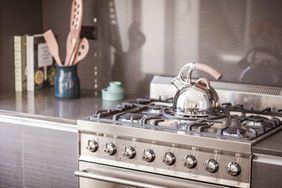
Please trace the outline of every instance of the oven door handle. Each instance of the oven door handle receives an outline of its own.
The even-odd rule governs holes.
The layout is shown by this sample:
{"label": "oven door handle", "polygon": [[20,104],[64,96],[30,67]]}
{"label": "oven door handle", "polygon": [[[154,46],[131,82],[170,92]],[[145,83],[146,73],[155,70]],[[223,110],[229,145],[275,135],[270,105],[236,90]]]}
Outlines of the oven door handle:
{"label": "oven door handle", "polygon": [[88,172],[87,170],[82,170],[84,171],[75,171],[75,173],[74,173],[76,176],[88,178],[102,181],[111,183],[115,183],[125,185],[138,187],[151,188],[167,188],[165,187],[156,185],[140,182],[133,181],[121,178],[114,177],[103,175],[105,174],[101,175],[97,174]]}

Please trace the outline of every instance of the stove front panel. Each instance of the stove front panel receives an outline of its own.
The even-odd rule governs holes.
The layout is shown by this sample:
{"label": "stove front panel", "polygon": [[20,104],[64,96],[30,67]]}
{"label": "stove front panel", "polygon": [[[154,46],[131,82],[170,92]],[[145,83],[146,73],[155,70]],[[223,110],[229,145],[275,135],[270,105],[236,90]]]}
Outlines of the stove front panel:
{"label": "stove front panel", "polygon": [[[153,139],[139,139],[132,137],[116,136],[105,134],[101,132],[97,133],[94,132],[88,133],[81,132],[80,135],[80,140],[81,144],[80,149],[80,161],[85,161],[114,166],[166,175],[213,183],[238,187],[249,187],[250,183],[250,169],[251,155],[227,151],[222,151],[214,149],[209,149],[209,144],[205,147],[197,147],[186,143],[180,144],[172,143],[168,140],[165,142],[158,142]],[[234,176],[230,175],[232,170]]]}

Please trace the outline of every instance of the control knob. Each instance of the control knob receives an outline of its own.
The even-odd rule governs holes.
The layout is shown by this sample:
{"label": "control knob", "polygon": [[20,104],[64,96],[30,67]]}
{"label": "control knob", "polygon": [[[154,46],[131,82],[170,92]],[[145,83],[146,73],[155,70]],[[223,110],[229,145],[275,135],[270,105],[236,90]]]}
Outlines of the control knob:
{"label": "control knob", "polygon": [[230,162],[227,166],[227,173],[232,176],[238,176],[241,172],[241,168],[239,164],[237,162],[233,161],[234,162]]}
{"label": "control knob", "polygon": [[184,162],[184,166],[190,169],[192,169],[196,167],[197,166],[197,162],[196,158],[192,155],[186,155],[184,159],[185,161]]}
{"label": "control knob", "polygon": [[104,152],[110,155],[114,155],[116,153],[117,149],[115,145],[116,144],[114,144],[111,142],[107,142],[105,146]]}
{"label": "control knob", "polygon": [[124,149],[123,156],[127,157],[129,159],[133,159],[136,155],[136,151],[134,147],[130,146],[125,146]]}
{"label": "control knob", "polygon": [[153,162],[155,159],[155,154],[153,150],[149,149],[145,149],[144,148],[143,153],[142,159],[147,162]]}
{"label": "control knob", "polygon": [[219,163],[214,159],[208,159],[205,163],[205,168],[208,172],[213,173],[217,172],[219,168]]}
{"label": "control knob", "polygon": [[176,160],[176,159],[175,155],[171,152],[166,152],[164,155],[162,160],[164,164],[171,166],[171,165],[175,164]]}
{"label": "control knob", "polygon": [[94,152],[96,152],[98,149],[98,143],[94,140],[88,140],[88,147],[89,151]]}

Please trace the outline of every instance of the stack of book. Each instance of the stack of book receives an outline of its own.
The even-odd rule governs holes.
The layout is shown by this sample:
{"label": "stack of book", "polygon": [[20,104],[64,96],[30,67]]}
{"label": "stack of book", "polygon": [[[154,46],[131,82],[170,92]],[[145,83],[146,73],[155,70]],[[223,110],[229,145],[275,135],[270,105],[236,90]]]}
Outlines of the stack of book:
{"label": "stack of book", "polygon": [[22,91],[27,90],[32,91],[46,87],[52,86],[54,85],[56,69],[55,70],[54,62],[44,39],[43,34],[37,34],[33,35],[20,35],[14,36],[14,54],[15,76],[15,91]]}

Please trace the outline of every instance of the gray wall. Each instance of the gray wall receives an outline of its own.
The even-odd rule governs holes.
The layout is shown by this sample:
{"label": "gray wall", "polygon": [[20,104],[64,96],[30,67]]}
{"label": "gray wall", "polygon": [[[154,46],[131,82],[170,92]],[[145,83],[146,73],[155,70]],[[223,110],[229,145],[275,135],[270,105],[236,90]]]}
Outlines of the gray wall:
{"label": "gray wall", "polygon": [[14,79],[13,42],[13,35],[20,35],[28,33],[38,33],[42,31],[42,2],[37,0],[5,0],[1,0],[0,5],[0,91],[3,91],[7,89],[14,89]]}
{"label": "gray wall", "polygon": [[[90,51],[86,58],[79,66],[79,72],[82,88],[88,88],[99,93],[100,89],[106,87],[110,80],[119,80],[123,82],[127,93],[135,93],[141,96],[148,95],[149,83],[153,75],[158,74],[171,76],[176,75],[180,68],[188,62],[193,61],[209,64],[222,72],[224,81],[239,82],[282,86],[282,67],[281,63],[282,45],[282,1],[276,0],[171,0],[84,0],[84,16],[83,25],[97,26],[98,34],[98,41],[90,41]],[[66,37],[69,30],[69,21],[71,0],[42,0],[42,11],[41,7],[41,1],[18,1],[1,3],[1,19],[0,30],[1,42],[0,46],[1,70],[0,88],[14,88],[12,64],[12,50],[11,36],[16,32],[28,32],[28,29],[35,32],[38,28],[44,31],[50,28],[54,31],[58,38],[61,58],[64,58]],[[3,15],[8,18],[10,24],[7,29],[4,25]],[[21,18],[20,24],[12,24],[16,16]],[[194,73],[195,77],[204,76],[210,78],[209,76],[201,73]],[[25,4],[39,7],[33,10]],[[31,10],[22,14],[24,7]],[[92,22],[94,17],[98,19],[97,23]],[[33,27],[24,27],[23,23]],[[19,8],[17,12],[13,7]]]}

